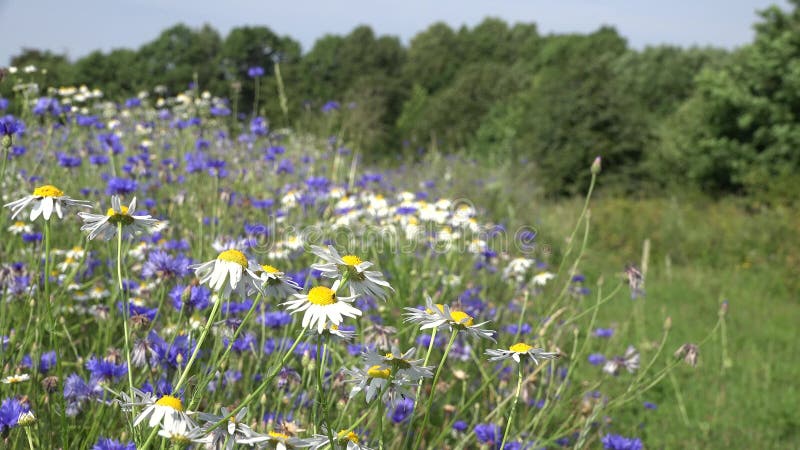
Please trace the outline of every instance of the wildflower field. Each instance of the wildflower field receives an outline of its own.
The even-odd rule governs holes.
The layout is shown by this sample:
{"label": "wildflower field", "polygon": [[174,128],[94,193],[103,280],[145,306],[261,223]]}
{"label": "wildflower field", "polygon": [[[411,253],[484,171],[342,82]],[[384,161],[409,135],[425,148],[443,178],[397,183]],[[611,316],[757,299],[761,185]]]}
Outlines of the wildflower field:
{"label": "wildflower field", "polygon": [[[39,93],[20,89],[16,98],[1,100],[3,222],[0,249],[0,335],[2,339],[0,438],[4,449],[256,448],[283,449],[796,448],[799,444],[797,338],[798,214],[791,209],[748,210],[739,204],[670,199],[630,200],[591,196],[603,180],[602,159],[585,162],[593,186],[582,199],[543,201],[526,167],[482,162],[432,152],[385,164],[368,164],[367,152],[338,135],[316,137],[299,127],[276,129],[262,116],[234,119],[228,102],[195,88],[172,98],[150,91],[121,103],[106,101],[99,91],[76,87]],[[317,118],[321,123],[341,111],[330,104]]]}

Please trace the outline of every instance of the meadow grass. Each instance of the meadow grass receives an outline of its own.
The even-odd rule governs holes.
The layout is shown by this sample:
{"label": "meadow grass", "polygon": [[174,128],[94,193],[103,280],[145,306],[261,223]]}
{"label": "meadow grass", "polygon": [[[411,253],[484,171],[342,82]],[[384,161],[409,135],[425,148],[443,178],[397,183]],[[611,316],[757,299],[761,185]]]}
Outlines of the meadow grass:
{"label": "meadow grass", "polygon": [[[796,448],[796,328],[798,213],[789,209],[749,210],[735,201],[714,202],[693,198],[630,199],[595,196],[584,210],[584,199],[550,201],[538,195],[531,164],[480,163],[461,156],[433,153],[386,167],[367,166],[346,143],[244,123],[242,136],[230,136],[224,121],[208,112],[214,101],[188,94],[183,101],[167,101],[168,118],[146,104],[132,109],[97,103],[81,115],[95,114],[102,127],[78,125],[77,112],[21,112],[27,130],[13,139],[27,151],[14,150],[2,182],[4,204],[30,194],[37,185],[54,184],[74,198],[87,199],[105,212],[116,193],[165,222],[163,229],[125,240],[87,240],[73,211],[63,221],[50,219],[52,253],[45,250],[44,221],[5,223],[2,242],[4,302],[0,306],[3,376],[30,375],[31,379],[0,385],[4,443],[10,448],[113,448],[100,437],[156,448],[185,446],[184,437],[201,439],[240,410],[246,413],[233,423],[250,426],[260,445],[276,449],[277,441],[293,435],[323,448],[335,439],[339,448],[498,448],[508,427],[507,448],[612,447],[608,434],[640,438],[648,448]],[[320,260],[308,246],[327,242],[374,264],[392,286],[386,302],[363,295],[355,303],[364,316],[340,323],[356,332],[351,346],[302,329],[299,317],[287,314],[281,296],[211,294],[187,265],[216,259],[225,249],[241,249],[248,259],[279,268],[302,287],[301,294],[333,282],[306,269]],[[431,373],[406,387],[418,397],[412,411],[402,397],[366,402],[342,369],[374,369],[370,381],[401,372],[390,362],[364,367],[361,351],[402,352],[412,348]],[[170,425],[133,424],[148,406],[119,407],[126,394],[147,384],[157,399],[180,398],[181,409],[217,415],[193,434]],[[469,334],[468,322],[446,322],[427,346],[417,323],[403,323],[404,308],[424,307],[427,295],[487,325],[498,343]],[[517,365],[487,362],[486,349],[506,349],[519,340],[560,354],[561,358]],[[622,356],[631,345],[639,352],[638,364],[612,375],[587,360],[588,355]],[[632,300],[624,273],[630,263],[645,271],[645,296]],[[688,367],[672,354],[686,342],[701,345],[697,367]],[[346,269],[339,278],[346,296],[356,274]],[[51,283],[39,282],[45,259],[51,262]],[[539,286],[531,277],[546,271],[555,277]],[[529,267],[504,275],[517,257]],[[27,407],[37,416],[34,423],[19,422]],[[39,362],[49,350],[57,352],[56,364]],[[597,328],[614,329],[609,338],[595,337]],[[108,157],[106,165],[89,164],[98,155]],[[166,413],[185,423],[174,407]],[[136,308],[121,307],[131,297]],[[63,156],[82,157],[78,165]],[[42,294],[50,288],[52,303]]]}

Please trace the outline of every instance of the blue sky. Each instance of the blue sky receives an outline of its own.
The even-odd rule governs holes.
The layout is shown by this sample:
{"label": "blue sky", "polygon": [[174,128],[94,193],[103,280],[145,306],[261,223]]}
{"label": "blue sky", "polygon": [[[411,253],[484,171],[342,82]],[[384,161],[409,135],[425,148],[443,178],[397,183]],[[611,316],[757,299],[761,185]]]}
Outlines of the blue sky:
{"label": "blue sky", "polygon": [[509,22],[536,22],[542,33],[589,32],[603,25],[613,25],[636,49],[655,44],[708,45],[732,48],[751,41],[757,11],[773,4],[786,8],[788,3],[784,0],[515,0],[315,0],[263,1],[246,0],[0,0],[0,65],[4,65],[23,47],[42,48],[68,54],[72,60],[96,49],[107,50],[120,47],[134,48],[156,37],[161,30],[180,21],[194,27],[208,22],[224,35],[233,27],[243,25],[266,25],[280,34],[288,34],[301,42],[304,50],[309,50],[316,38],[328,33],[344,34],[360,24],[370,24],[377,33],[397,35],[406,43],[416,33],[439,20],[455,26],[477,24],[486,16],[500,17]]}

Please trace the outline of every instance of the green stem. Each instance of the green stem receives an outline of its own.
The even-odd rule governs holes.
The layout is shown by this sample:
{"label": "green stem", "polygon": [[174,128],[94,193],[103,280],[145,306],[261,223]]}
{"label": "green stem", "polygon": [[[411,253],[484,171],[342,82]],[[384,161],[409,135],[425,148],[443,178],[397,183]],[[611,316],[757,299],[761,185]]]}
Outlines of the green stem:
{"label": "green stem", "polygon": [[222,298],[218,298],[213,306],[210,314],[192,353],[189,360],[184,368],[180,377],[173,390],[174,393],[178,393],[181,387],[187,379],[189,372],[195,361],[202,345],[205,340],[218,313],[223,300]]}
{"label": "green stem", "polygon": [[507,440],[511,426],[520,396],[523,378],[522,367],[522,363],[518,363],[518,381],[514,400],[511,411],[507,419],[507,423],[505,429],[500,447],[498,448],[503,449]]}
{"label": "green stem", "polygon": [[420,448],[421,439],[428,422],[432,404],[441,370],[453,345],[458,334],[456,330],[453,330],[449,341],[439,365],[438,366],[433,378],[431,391],[426,405],[424,418],[421,426],[417,428],[417,435],[414,446],[415,449]]}
{"label": "green stem", "polygon": [[[427,366],[434,346],[435,340],[437,334],[438,328],[433,328],[430,340],[426,354],[424,359],[423,366]],[[421,391],[423,380],[421,379],[418,383],[417,389],[415,394],[414,401],[410,415],[413,418],[416,411],[416,407]],[[413,430],[413,427],[409,426],[406,431],[405,442],[411,442],[411,434]]]}
{"label": "green stem", "polygon": [[124,343],[124,349],[127,367],[128,367],[127,374],[129,394],[134,399],[134,387],[132,371],[130,345],[128,324],[129,306],[126,297],[123,285],[122,268],[122,230],[123,226],[122,222],[117,222],[117,278],[120,298],[122,303]]}
{"label": "green stem", "polygon": [[323,338],[320,333],[317,340],[317,374],[317,388],[319,401],[323,411],[324,420],[326,425],[326,429],[331,448],[334,449],[335,447],[332,428],[332,424],[330,420],[327,398],[324,392],[323,388],[324,362],[326,346],[322,343]]}

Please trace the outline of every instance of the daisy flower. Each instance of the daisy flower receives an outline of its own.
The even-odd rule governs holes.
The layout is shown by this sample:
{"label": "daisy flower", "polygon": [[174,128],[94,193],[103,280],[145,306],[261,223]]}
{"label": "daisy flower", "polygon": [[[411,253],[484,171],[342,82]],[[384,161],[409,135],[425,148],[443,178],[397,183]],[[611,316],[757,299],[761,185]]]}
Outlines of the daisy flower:
{"label": "daisy flower", "polygon": [[162,424],[161,429],[158,431],[158,435],[167,439],[173,444],[180,448],[188,445],[202,437],[203,431],[195,426],[193,423],[185,421],[175,421],[168,424],[166,423]]}
{"label": "daisy flower", "polygon": [[28,374],[17,374],[19,375],[14,375],[8,376],[0,380],[3,384],[15,384],[30,380],[30,375]]}
{"label": "daisy flower", "polygon": [[[276,450],[289,450],[297,448],[306,448],[316,444],[316,440],[296,438],[284,433],[274,431],[270,431],[265,435],[258,435],[251,438],[240,440],[239,443],[252,445],[255,444],[270,444],[269,448],[273,448]],[[328,442],[326,437],[326,442]]]}
{"label": "daisy flower", "polygon": [[326,262],[321,264],[312,264],[311,268],[320,271],[322,276],[335,279],[346,275],[351,295],[366,295],[386,301],[387,290],[395,290],[384,280],[382,272],[366,270],[374,264],[367,261],[362,261],[358,256],[352,255],[341,256],[331,245],[326,248],[311,245],[311,251]]}
{"label": "daisy flower", "polygon": [[223,297],[228,297],[232,291],[236,291],[243,299],[252,289],[261,290],[261,284],[260,279],[254,272],[249,269],[251,265],[246,256],[240,250],[230,249],[220,252],[216,259],[205,263],[189,266],[194,269],[201,283],[206,285],[214,291],[220,293]]}
{"label": "daisy flower", "polygon": [[607,361],[603,367],[603,371],[611,375],[617,375],[622,367],[625,367],[628,372],[631,373],[635,372],[639,367],[640,361],[640,356],[638,351],[632,346],[628,346],[624,356],[617,356]]}
{"label": "daisy flower", "polygon": [[394,347],[391,352],[382,355],[375,351],[369,351],[364,354],[365,361],[368,366],[373,367],[390,368],[396,377],[406,378],[409,381],[415,383],[423,378],[430,378],[433,374],[430,367],[422,366],[423,359],[410,359],[415,352],[414,347],[402,354],[397,347]]}
{"label": "daisy flower", "polygon": [[6,229],[14,235],[29,234],[33,232],[33,229],[31,225],[25,222],[17,221]]}
{"label": "daisy flower", "polygon": [[558,358],[559,354],[556,352],[545,352],[543,348],[535,348],[525,343],[520,342],[510,346],[508,350],[504,349],[491,349],[486,351],[486,354],[490,356],[489,361],[497,361],[509,359],[513,359],[517,363],[521,362],[520,358],[526,356],[530,358],[535,364],[539,365],[539,359],[546,360]]}
{"label": "daisy flower", "polygon": [[137,426],[146,420],[150,428],[162,423],[164,429],[168,431],[174,429],[174,424],[183,422],[187,424],[187,428],[193,428],[196,426],[186,411],[184,411],[182,403],[179,398],[169,395],[165,395],[158,398],[149,393],[133,388],[133,399],[125,392],[121,393],[123,399],[120,403],[121,409],[127,412],[131,411],[134,406],[142,406],[145,408],[134,418],[134,426]]}
{"label": "daisy flower", "polygon": [[[338,444],[337,449],[346,450],[371,450],[370,448],[360,443],[360,438],[355,432],[345,429],[335,434],[334,439],[335,443]],[[312,450],[318,450],[327,447],[330,443],[327,436],[316,434],[310,439],[312,442]]]}
{"label": "daisy flower", "polygon": [[320,334],[333,336],[343,341],[348,342],[353,340],[356,334],[352,326],[350,329],[342,329],[337,325],[330,323],[326,322],[322,333],[319,333],[315,330],[311,329],[307,330],[310,336],[316,336]]}
{"label": "daisy flower", "polygon": [[426,309],[422,310],[415,308],[404,308],[407,312],[402,315],[406,316],[404,322],[413,322],[421,325],[419,330],[448,327],[450,330],[463,331],[472,336],[496,341],[493,337],[496,331],[480,328],[489,321],[475,324],[473,317],[462,311],[451,309],[449,305],[436,304],[435,306],[429,296],[426,301]]}
{"label": "daisy flower", "polygon": [[45,185],[35,188],[32,194],[4,205],[12,210],[12,220],[16,218],[19,213],[29,205],[33,205],[29,217],[31,221],[35,221],[40,215],[46,220],[50,220],[54,210],[59,219],[63,219],[64,213],[71,207],[91,207],[90,202],[81,200],[75,200],[65,195],[64,192],[52,185]]}
{"label": "daisy flower", "polygon": [[145,231],[151,231],[153,227],[158,221],[149,215],[133,215],[136,207],[136,198],[134,197],[129,206],[122,205],[119,196],[114,195],[111,200],[111,206],[105,215],[80,212],[78,215],[85,222],[80,230],[89,232],[88,238],[92,240],[99,237],[103,240],[108,240],[116,236],[118,225],[122,224],[122,234],[123,238],[129,238],[136,234]]}
{"label": "daisy flower", "polygon": [[247,407],[243,408],[233,417],[229,419],[226,427],[220,427],[215,429],[208,433],[207,428],[215,424],[227,416],[230,412],[227,408],[221,407],[221,416],[204,413],[198,414],[198,418],[207,423],[200,428],[200,437],[193,439],[194,442],[206,444],[208,448],[232,450],[235,444],[244,443],[249,444],[256,443],[250,439],[259,438],[262,436],[254,431],[246,424],[243,421],[247,413]]}
{"label": "daisy flower", "polygon": [[331,288],[320,286],[314,287],[306,294],[294,294],[294,299],[283,303],[292,314],[304,311],[301,327],[314,329],[315,325],[318,333],[322,334],[328,321],[337,327],[341,324],[344,317],[353,317],[361,316],[362,312],[358,309],[351,305],[356,296],[340,297],[335,295],[340,283],[338,279]]}
{"label": "daisy flower", "polygon": [[261,283],[262,292],[265,297],[271,297],[282,300],[286,299],[291,295],[297,293],[301,288],[297,283],[285,276],[284,272],[270,265],[260,265],[253,271],[258,277]]}

